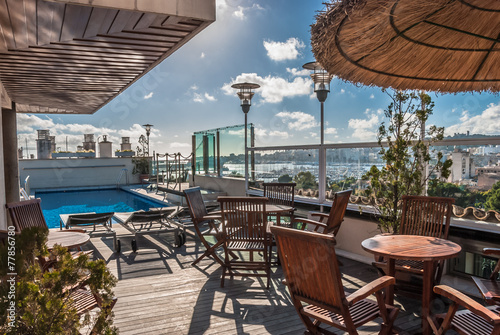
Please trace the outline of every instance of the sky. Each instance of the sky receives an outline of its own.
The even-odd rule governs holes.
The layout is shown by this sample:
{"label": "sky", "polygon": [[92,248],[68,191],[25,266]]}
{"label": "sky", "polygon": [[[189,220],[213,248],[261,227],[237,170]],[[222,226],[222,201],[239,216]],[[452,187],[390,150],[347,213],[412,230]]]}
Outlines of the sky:
{"label": "sky", "polygon": [[[18,114],[18,145],[24,147],[27,139],[29,152],[34,153],[37,129],[49,129],[56,138],[57,147],[66,150],[66,139],[71,152],[83,141],[83,134],[108,135],[114,150],[119,149],[120,137],[129,136],[134,150],[141,134],[146,134],[141,125],[148,123],[154,125],[150,138],[150,150],[162,153],[191,153],[191,137],[194,132],[222,127],[244,124],[244,118],[236,92],[231,85],[237,82],[253,82],[260,85],[253,99],[247,122],[255,124],[256,146],[315,144],[320,143],[320,105],[314,94],[312,81],[302,65],[314,60],[310,44],[310,27],[318,11],[324,9],[323,0],[216,0],[217,8],[216,21],[209,26],[107,105],[92,115],[68,115]],[[357,86],[334,78],[331,84],[331,91],[325,103],[325,143],[342,143],[375,141],[377,128],[384,119],[383,111],[390,102],[388,96],[376,87]],[[427,123],[445,127],[445,135],[464,132],[498,135],[500,126],[500,96],[491,94],[430,94],[435,104],[434,112]]]}

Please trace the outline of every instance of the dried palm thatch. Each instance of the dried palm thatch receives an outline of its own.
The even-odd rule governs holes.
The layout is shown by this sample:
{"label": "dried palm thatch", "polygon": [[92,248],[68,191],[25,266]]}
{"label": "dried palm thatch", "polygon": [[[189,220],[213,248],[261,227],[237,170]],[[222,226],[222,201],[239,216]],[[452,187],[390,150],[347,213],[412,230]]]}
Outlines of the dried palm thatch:
{"label": "dried palm thatch", "polygon": [[500,0],[331,0],[324,11],[317,16],[316,23],[312,25],[311,34],[312,49],[317,61],[331,74],[335,74],[342,79],[371,86],[390,87],[397,89],[417,89],[448,92],[485,91],[500,92]]}

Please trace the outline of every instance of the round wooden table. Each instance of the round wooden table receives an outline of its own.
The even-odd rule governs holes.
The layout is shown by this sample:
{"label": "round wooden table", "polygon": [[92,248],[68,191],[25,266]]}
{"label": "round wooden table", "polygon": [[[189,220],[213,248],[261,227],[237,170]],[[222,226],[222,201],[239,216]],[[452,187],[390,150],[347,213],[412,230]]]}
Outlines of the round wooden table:
{"label": "round wooden table", "polygon": [[[395,276],[395,259],[423,261],[424,264],[422,298],[422,333],[426,335],[431,333],[431,329],[428,319],[430,315],[430,305],[433,295],[433,288],[434,266],[435,262],[455,257],[460,253],[461,247],[457,244],[451,241],[434,237],[411,235],[380,235],[367,239],[362,242],[363,249],[371,253],[384,256],[388,259],[388,267],[389,271],[388,275]],[[391,286],[387,291],[387,303],[392,305],[394,297],[394,288]]]}
{"label": "round wooden table", "polygon": [[81,246],[85,244],[90,240],[90,236],[85,233],[73,231],[49,230],[48,239],[46,244],[48,249],[52,249],[57,244],[68,249],[76,248]]}

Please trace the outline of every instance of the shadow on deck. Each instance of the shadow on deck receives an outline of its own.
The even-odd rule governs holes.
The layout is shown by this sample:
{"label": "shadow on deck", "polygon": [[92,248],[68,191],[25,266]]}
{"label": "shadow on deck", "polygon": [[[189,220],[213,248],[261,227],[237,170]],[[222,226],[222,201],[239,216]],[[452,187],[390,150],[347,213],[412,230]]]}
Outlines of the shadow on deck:
{"label": "shadow on deck", "polygon": [[[203,251],[201,244],[195,239],[194,232],[187,228],[187,243],[180,248],[173,248],[173,234],[140,237],[138,253],[133,253],[130,246],[131,237],[121,225],[116,224],[118,236],[122,243],[122,252],[117,256],[111,252],[111,241],[95,238],[91,240],[97,251],[96,255],[105,259],[110,269],[119,280],[115,291],[118,301],[114,309],[115,323],[121,334],[303,334],[305,329],[295,311],[285,287],[281,282],[283,275],[280,267],[273,266],[271,289],[266,290],[264,282],[259,278],[242,278],[226,279],[225,288],[220,288],[221,267],[210,259],[204,259],[195,267],[190,265]],[[379,276],[376,270],[368,265],[341,257],[344,285],[348,291],[353,291]],[[401,309],[396,325],[405,333],[413,334],[420,331],[419,301],[396,296],[396,303]],[[359,329],[360,334],[377,334],[380,328],[378,319]],[[444,304],[437,300],[435,306],[440,311],[444,311]]]}

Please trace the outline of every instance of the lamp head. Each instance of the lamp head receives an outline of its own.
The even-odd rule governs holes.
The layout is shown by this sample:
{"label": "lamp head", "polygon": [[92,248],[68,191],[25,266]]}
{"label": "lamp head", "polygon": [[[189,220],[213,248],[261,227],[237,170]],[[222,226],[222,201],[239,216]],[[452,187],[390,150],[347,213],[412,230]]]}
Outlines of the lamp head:
{"label": "lamp head", "polygon": [[145,128],[147,136],[151,135],[150,134],[151,128],[154,126],[150,124],[146,124],[142,126]]}
{"label": "lamp head", "polygon": [[320,102],[324,102],[326,100],[327,96],[330,91],[330,83],[333,76],[328,73],[319,63],[315,62],[309,62],[311,63],[304,64],[302,68],[314,71],[311,73],[311,77],[314,83],[314,90],[316,93],[317,97]]}
{"label": "lamp head", "polygon": [[243,83],[234,84],[230,87],[240,90],[236,93],[240,99],[241,103],[242,111],[246,114],[249,112],[251,104],[251,99],[253,98],[254,94],[253,90],[258,88],[261,86],[260,85],[252,83],[245,83],[247,82]]}

